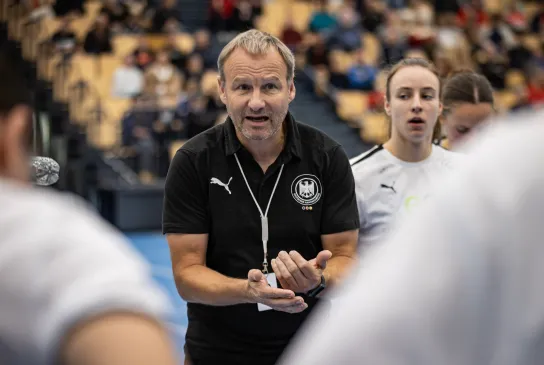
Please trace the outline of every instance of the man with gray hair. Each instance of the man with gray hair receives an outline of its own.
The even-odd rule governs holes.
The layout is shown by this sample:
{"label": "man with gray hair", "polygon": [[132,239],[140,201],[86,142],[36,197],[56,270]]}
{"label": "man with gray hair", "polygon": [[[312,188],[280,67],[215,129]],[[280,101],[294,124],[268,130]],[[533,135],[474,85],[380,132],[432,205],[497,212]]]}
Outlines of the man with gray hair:
{"label": "man with gray hair", "polygon": [[287,109],[295,96],[294,73],[295,61],[292,52],[275,37],[257,30],[251,30],[236,36],[222,51],[218,60],[220,96],[229,111],[226,121],[189,140],[177,152],[171,164],[165,187],[163,226],[170,247],[174,276],[181,297],[187,301],[189,322],[186,339],[187,362],[195,365],[230,364],[274,364],[305,319],[319,301],[324,289],[335,285],[344,275],[355,259],[359,222],[354,190],[354,181],[347,156],[339,144],[321,132],[296,121]]}

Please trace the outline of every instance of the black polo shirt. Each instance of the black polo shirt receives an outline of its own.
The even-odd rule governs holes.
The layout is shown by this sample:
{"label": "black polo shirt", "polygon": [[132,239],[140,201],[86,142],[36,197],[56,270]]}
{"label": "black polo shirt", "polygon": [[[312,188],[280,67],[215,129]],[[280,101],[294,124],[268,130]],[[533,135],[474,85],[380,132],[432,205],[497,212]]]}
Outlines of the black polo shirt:
{"label": "black polo shirt", "polygon": [[[269,230],[268,252],[269,262],[282,250],[296,250],[307,260],[314,258],[322,250],[321,235],[336,233],[360,228],[354,188],[354,180],[348,158],[340,145],[323,133],[309,126],[296,122],[289,113],[286,119],[286,140],[284,150],[265,173],[237,138],[233,123],[228,117],[225,123],[214,127],[186,142],[173,158],[166,181],[163,218],[163,233],[209,234],[206,261],[208,267],[229,277],[246,279],[250,269],[262,269],[263,254],[260,214],[242,176],[234,155],[238,156],[248,182],[264,213],[282,164],[284,167],[268,212]],[[186,337],[187,349],[197,365],[199,359],[205,359],[204,363],[273,364],[318,301],[306,297],[309,308],[299,314],[289,314],[272,310],[259,312],[256,303],[219,307],[188,303],[189,324]]]}

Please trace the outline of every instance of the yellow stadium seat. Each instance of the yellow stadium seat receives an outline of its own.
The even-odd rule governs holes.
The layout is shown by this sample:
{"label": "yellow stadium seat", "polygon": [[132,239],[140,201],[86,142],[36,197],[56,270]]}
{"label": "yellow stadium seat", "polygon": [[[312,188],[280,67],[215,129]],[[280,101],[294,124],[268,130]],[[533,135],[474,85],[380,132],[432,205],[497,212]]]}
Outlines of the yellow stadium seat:
{"label": "yellow stadium seat", "polygon": [[312,8],[312,4],[308,2],[295,1],[291,3],[288,16],[292,17],[294,27],[301,33],[305,32],[308,28],[308,24],[313,10]]}
{"label": "yellow stadium seat", "polygon": [[186,141],[187,140],[175,140],[170,143],[169,150],[169,154],[171,160],[175,155],[178,150],[183,146]]}
{"label": "yellow stadium seat", "polygon": [[208,95],[213,94],[217,91],[218,87],[218,83],[217,79],[219,75],[218,72],[209,70],[211,71],[206,71],[203,75],[201,81],[201,88],[204,94]]}
{"label": "yellow stadium seat", "polygon": [[374,143],[379,144],[386,142],[389,137],[389,122],[387,117],[385,113],[369,113],[365,114],[362,122],[362,126],[360,130],[360,135],[362,140],[366,142]]}
{"label": "yellow stadium seat", "polygon": [[351,123],[359,121],[361,117],[367,109],[368,105],[368,97],[365,93],[357,91],[340,91],[337,95],[336,111],[339,117],[344,120]]}
{"label": "yellow stadium seat", "polygon": [[187,33],[180,33],[176,35],[176,43],[182,53],[188,54],[192,52],[194,50],[195,42],[195,41],[192,35]]}
{"label": "yellow stadium seat", "polygon": [[330,54],[331,69],[336,72],[342,73],[346,73],[349,68],[353,65],[354,61],[354,55],[350,53],[345,52],[338,50],[333,50]]}
{"label": "yellow stadium seat", "polygon": [[128,54],[132,53],[138,44],[138,37],[134,35],[115,35],[112,40],[112,46],[115,54],[119,57],[123,57]]}
{"label": "yellow stadium seat", "polygon": [[526,85],[526,80],[524,75],[521,71],[517,70],[509,70],[505,75],[505,81],[507,88],[511,89],[517,87]]}
{"label": "yellow stadium seat", "polygon": [[371,33],[365,32],[362,37],[362,41],[365,61],[369,64],[373,65],[377,65],[381,52],[381,44],[377,37]]}
{"label": "yellow stadium seat", "polygon": [[496,91],[495,94],[496,103],[495,103],[498,107],[500,112],[504,113],[511,109],[516,103],[518,99],[518,98],[515,93],[514,93],[510,91]]}

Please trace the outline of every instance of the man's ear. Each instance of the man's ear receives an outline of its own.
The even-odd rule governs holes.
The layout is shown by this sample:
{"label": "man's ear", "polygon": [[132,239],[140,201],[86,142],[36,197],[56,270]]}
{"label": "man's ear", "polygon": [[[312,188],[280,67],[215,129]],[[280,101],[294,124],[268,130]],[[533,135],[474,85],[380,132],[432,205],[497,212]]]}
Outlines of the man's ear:
{"label": "man's ear", "polygon": [[225,81],[220,77],[222,76],[218,76],[217,80],[218,82],[218,86],[220,98],[222,102],[226,105],[227,103],[226,93],[225,86]]}
{"label": "man's ear", "polygon": [[296,95],[296,89],[295,85],[294,80],[291,80],[289,83],[289,102],[293,101]]}

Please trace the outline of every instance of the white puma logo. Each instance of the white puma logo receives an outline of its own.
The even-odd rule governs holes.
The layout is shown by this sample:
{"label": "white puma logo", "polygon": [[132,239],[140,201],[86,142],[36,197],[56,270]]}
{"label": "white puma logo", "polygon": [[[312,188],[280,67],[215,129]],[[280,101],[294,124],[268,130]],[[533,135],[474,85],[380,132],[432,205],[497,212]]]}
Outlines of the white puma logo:
{"label": "white puma logo", "polygon": [[225,183],[224,183],[219,180],[220,179],[215,178],[211,178],[210,184],[216,184],[222,186],[226,189],[229,194],[231,194],[231,192],[228,186],[230,183],[232,179],[232,177],[231,177],[226,185]]}

